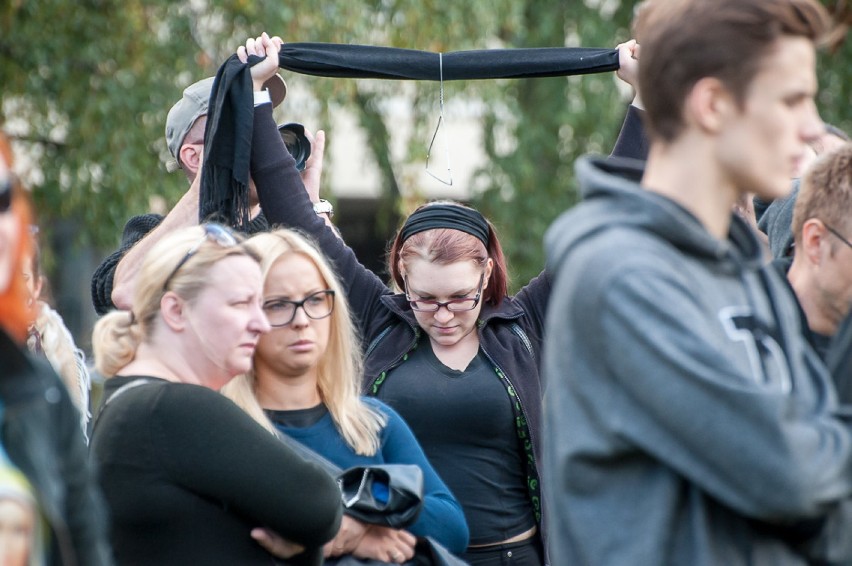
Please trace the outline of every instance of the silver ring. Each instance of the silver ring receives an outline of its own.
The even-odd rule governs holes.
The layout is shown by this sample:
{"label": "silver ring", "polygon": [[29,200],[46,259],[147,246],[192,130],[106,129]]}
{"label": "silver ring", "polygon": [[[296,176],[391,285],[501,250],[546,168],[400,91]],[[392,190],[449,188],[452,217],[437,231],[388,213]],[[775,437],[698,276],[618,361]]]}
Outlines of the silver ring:
{"label": "silver ring", "polygon": [[396,552],[393,552],[391,556],[394,561],[398,561],[401,557],[400,553]]}

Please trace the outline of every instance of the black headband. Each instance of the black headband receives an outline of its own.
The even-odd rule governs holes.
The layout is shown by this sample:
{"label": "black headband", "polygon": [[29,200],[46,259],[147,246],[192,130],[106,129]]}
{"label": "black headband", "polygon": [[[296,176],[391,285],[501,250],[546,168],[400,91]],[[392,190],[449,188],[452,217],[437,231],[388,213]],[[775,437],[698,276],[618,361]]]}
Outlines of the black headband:
{"label": "black headband", "polygon": [[489,227],[483,216],[475,210],[460,206],[447,204],[435,204],[420,208],[409,216],[401,229],[400,233],[402,242],[417,233],[433,229],[449,229],[458,230],[472,235],[481,241],[488,248]]}

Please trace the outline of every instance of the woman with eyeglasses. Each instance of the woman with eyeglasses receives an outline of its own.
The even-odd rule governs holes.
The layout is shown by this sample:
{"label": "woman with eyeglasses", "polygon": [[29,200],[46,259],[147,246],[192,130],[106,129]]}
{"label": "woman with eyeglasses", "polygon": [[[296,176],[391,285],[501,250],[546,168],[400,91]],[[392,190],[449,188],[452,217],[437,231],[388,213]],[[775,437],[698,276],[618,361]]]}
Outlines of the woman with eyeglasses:
{"label": "woman with eyeglasses", "polygon": [[[339,275],[366,347],[364,391],[394,408],[409,425],[435,468],[462,505],[470,530],[470,545],[463,558],[472,564],[544,564],[544,530],[540,478],[541,391],[539,371],[545,316],[551,284],[546,273],[531,281],[513,297],[508,296],[507,268],[495,227],[477,211],[454,202],[429,203],[412,212],[393,240],[388,260],[391,277],[400,293],[388,288],[381,279],[360,264],[352,250],[329,228],[304,188],[294,162],[281,141],[268,104],[254,107],[251,168],[263,211],[270,223],[299,229],[314,238]],[[245,63],[248,55],[266,57],[249,70],[256,91],[277,68],[280,40],[263,35],[238,48],[237,57]],[[318,135],[313,152],[315,160],[322,150],[322,138]]]}
{"label": "woman with eyeglasses", "polygon": [[62,382],[46,361],[27,355],[26,340],[30,316],[26,305],[27,291],[22,274],[32,249],[30,226],[32,221],[29,201],[12,172],[13,156],[7,138],[0,131],[0,564],[81,565],[105,566],[113,563],[108,541],[105,507],[89,464],[86,447],[79,426],[79,414]]}
{"label": "woman with eyeglasses", "polygon": [[257,258],[223,226],[210,224],[172,232],[144,257],[131,311],[114,311],[97,322],[93,338],[96,367],[106,378],[104,401],[93,427],[91,449],[111,512],[113,549],[119,564],[274,564],[274,555],[296,564],[320,564],[323,544],[336,534],[341,514],[340,492],[330,475],[313,463],[307,462],[272,436],[217,391],[235,376],[248,371],[260,336],[270,328],[261,307],[262,278]]}
{"label": "woman with eyeglasses", "polygon": [[424,504],[417,521],[406,531],[365,524],[345,515],[337,536],[326,547],[326,556],[336,557],[347,554],[388,562],[403,562],[413,557],[416,536],[430,536],[453,552],[463,552],[468,542],[468,529],[459,504],[433,469],[407,425],[395,411],[380,401],[359,396],[363,365],[357,334],[342,287],[324,257],[307,239],[290,229],[252,236],[246,245],[261,257],[261,267],[264,277],[263,308],[273,329],[260,338],[251,371],[231,381],[222,391],[272,432],[278,431],[298,441],[341,468],[374,464],[416,464],[424,473]]}

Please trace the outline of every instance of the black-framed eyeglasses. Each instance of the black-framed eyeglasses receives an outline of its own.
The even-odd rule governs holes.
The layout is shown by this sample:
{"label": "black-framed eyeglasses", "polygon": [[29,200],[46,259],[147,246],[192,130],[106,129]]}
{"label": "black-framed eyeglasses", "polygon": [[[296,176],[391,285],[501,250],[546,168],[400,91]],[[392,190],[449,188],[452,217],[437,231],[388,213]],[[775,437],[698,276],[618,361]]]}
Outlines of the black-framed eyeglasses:
{"label": "black-framed eyeglasses", "polygon": [[163,291],[166,291],[171,281],[177,273],[187,262],[191,257],[197,253],[203,243],[207,241],[211,241],[222,247],[232,247],[237,245],[238,241],[232,232],[227,228],[219,224],[212,223],[202,224],[205,233],[203,237],[192,247],[187,252],[165,280],[163,286]]}
{"label": "black-framed eyeglasses", "polygon": [[838,231],[826,223],[824,221],[823,224],[826,228],[830,232],[839,239],[846,245],[852,249],[852,243]]}
{"label": "black-framed eyeglasses", "polygon": [[334,306],[335,290],[326,289],[310,294],[300,301],[277,298],[267,300],[263,305],[263,310],[271,327],[280,327],[289,325],[295,317],[297,311],[301,306],[307,317],[317,321],[327,317],[332,313]]}
{"label": "black-framed eyeglasses", "polygon": [[445,307],[449,312],[461,312],[473,310],[478,304],[480,300],[484,281],[484,271],[482,272],[478,285],[475,297],[466,297],[451,299],[444,302],[427,299],[416,299],[412,298],[408,289],[407,277],[403,278],[405,285],[406,293],[406,297],[409,302],[412,309],[421,312],[437,312],[441,307]]}

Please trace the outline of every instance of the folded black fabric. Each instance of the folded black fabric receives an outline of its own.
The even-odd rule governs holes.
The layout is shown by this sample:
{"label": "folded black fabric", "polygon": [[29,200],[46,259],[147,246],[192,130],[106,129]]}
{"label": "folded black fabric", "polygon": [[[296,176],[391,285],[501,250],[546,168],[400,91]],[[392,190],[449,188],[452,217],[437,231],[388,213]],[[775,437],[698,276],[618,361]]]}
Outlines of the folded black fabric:
{"label": "folded black fabric", "polygon": [[289,43],[283,45],[279,54],[279,67],[298,73],[327,77],[426,80],[454,80],[549,77],[606,72],[618,69],[618,52],[614,49],[592,48],[537,48],[478,50],[439,53],[407,49],[357,45],[320,43]]}
{"label": "folded black fabric", "polygon": [[365,466],[353,467],[343,471],[337,476],[337,482],[340,487],[346,514],[365,523],[381,525],[397,529],[406,528],[416,521],[422,509],[423,499],[423,472],[416,464],[374,464]]}

